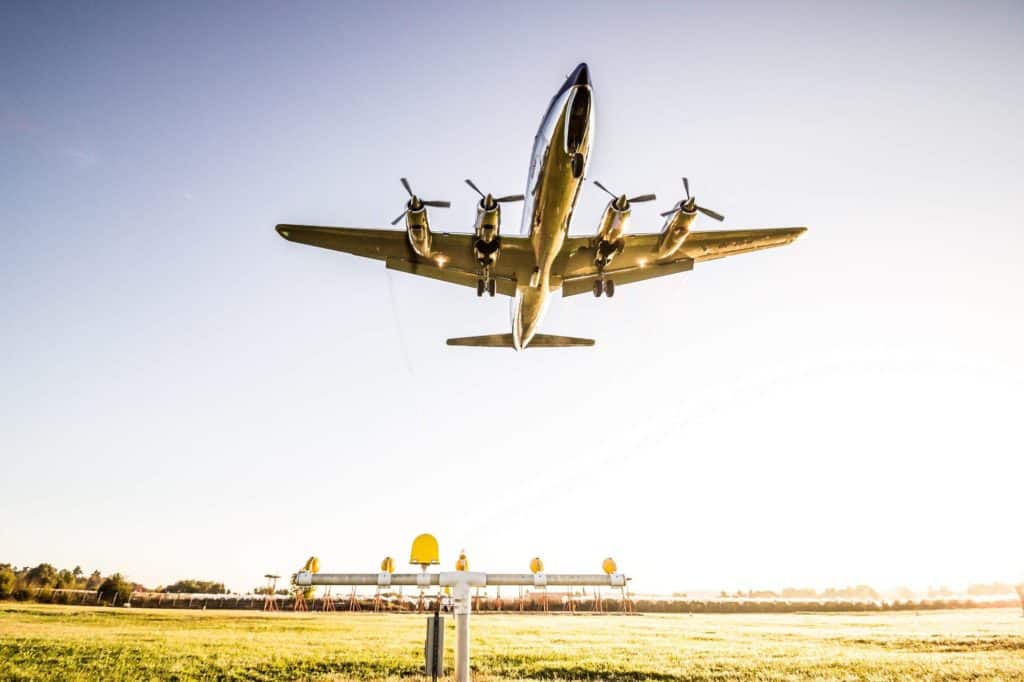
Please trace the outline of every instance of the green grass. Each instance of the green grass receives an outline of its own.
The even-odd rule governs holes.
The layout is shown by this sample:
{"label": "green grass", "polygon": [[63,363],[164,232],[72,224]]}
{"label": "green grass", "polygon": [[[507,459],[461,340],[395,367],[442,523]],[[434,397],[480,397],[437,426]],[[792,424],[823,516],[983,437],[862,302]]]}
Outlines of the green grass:
{"label": "green grass", "polygon": [[[854,614],[679,615],[604,616],[481,614],[473,617],[472,660],[476,680],[534,679],[551,680],[1024,680],[1024,617],[1011,608],[954,611]],[[311,614],[104,608],[0,603],[0,680],[236,679],[241,680],[311,679],[330,680],[418,678],[422,655],[425,616],[406,614]],[[449,620],[447,636],[449,665],[454,634]]]}

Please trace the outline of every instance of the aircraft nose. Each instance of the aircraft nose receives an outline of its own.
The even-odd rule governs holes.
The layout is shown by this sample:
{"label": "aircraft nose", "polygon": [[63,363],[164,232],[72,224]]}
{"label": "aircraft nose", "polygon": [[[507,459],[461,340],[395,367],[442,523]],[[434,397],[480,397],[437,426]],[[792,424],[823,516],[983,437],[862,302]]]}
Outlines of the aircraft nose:
{"label": "aircraft nose", "polygon": [[589,66],[585,63],[580,63],[570,75],[568,79],[568,84],[572,86],[590,86],[591,84],[589,73]]}

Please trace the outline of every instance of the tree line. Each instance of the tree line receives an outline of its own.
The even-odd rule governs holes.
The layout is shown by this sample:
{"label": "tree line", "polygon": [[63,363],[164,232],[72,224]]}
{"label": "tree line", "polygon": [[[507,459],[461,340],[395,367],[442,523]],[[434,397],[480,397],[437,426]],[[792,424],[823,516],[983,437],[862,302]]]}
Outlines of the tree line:
{"label": "tree line", "polygon": [[[957,592],[944,585],[932,586],[923,591],[917,591],[905,586],[898,587],[883,594],[869,585],[860,584],[855,586],[831,587],[820,590],[812,588],[787,587],[780,590],[755,589],[732,592],[721,591],[719,597],[725,599],[783,599],[851,600],[876,601],[884,599],[905,601],[923,598],[932,599],[944,599],[958,596]],[[1016,586],[1008,583],[995,582],[982,584],[969,584],[965,594],[970,597],[997,596],[1013,595]],[[674,593],[675,597],[687,597],[685,593]]]}
{"label": "tree line", "polygon": [[59,569],[48,563],[18,568],[10,563],[0,563],[0,599],[26,600],[34,598],[42,593],[51,594],[56,590],[85,590],[97,593],[100,600],[109,603],[123,603],[129,599],[133,591],[144,591],[180,593],[226,594],[228,590],[223,583],[208,580],[186,579],[150,590],[141,584],[130,581],[119,572],[104,576],[98,569],[86,574],[79,565],[71,569]]}
{"label": "tree line", "polygon": [[[686,593],[675,593],[672,600],[635,600],[635,605],[639,611],[700,612],[822,610],[890,610],[944,608],[967,608],[985,605],[1011,605],[1013,601],[975,602],[974,598],[1012,595],[1015,590],[1024,608],[1024,586],[996,582],[984,584],[972,584],[967,589],[967,599],[956,599],[952,590],[944,586],[928,588],[925,598],[907,588],[900,588],[883,597],[873,587],[862,585],[818,590],[811,588],[786,588],[779,590],[748,590],[731,593],[721,592],[718,599],[688,599]],[[54,601],[60,590],[81,590],[95,593],[102,603],[122,604],[130,600],[132,592],[148,592],[190,594],[229,594],[223,583],[209,580],[185,579],[152,589],[131,581],[119,572],[104,576],[98,569],[87,573],[79,566],[70,569],[59,569],[48,563],[19,568],[7,563],[0,563],[0,599]],[[278,588],[277,595],[294,596],[292,590]],[[266,587],[257,587],[251,592],[263,595],[271,590]],[[307,588],[305,598],[313,599],[313,588]],[[615,609],[614,600],[605,600]]]}

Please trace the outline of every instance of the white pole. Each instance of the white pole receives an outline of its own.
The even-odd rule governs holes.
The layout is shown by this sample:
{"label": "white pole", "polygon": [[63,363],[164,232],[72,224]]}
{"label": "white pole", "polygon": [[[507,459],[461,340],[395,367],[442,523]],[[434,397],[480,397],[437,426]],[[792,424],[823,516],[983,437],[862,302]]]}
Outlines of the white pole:
{"label": "white pole", "polygon": [[456,633],[455,660],[455,682],[470,682],[470,616],[471,608],[470,585],[468,580],[456,580],[453,586],[453,611],[455,615]]}

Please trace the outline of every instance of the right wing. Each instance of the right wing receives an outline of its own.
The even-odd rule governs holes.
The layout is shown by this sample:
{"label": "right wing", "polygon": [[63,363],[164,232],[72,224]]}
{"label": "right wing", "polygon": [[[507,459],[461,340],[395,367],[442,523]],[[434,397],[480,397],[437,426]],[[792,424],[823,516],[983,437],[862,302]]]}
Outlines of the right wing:
{"label": "right wing", "polygon": [[[623,236],[624,246],[604,271],[604,277],[614,280],[616,285],[640,281],[691,270],[696,263],[788,244],[807,230],[803,227],[692,232],[674,255],[662,260],[657,260],[657,248],[661,233],[628,234]],[[562,296],[570,296],[590,291],[594,282],[600,275],[595,264],[597,241],[592,237],[569,237],[563,250],[567,257],[556,262],[556,272],[561,264]]]}
{"label": "right wing", "polygon": [[788,227],[784,228],[774,228],[693,232],[685,240],[680,251],[697,262],[701,262],[790,244],[806,231],[807,227]]}
{"label": "right wing", "polygon": [[[406,231],[358,228],[328,227],[282,224],[275,227],[280,235],[291,241],[384,261],[390,269],[475,288],[479,277],[479,267],[473,249],[475,238],[473,234],[432,233],[432,257],[428,259],[416,254],[409,243]],[[528,279],[534,268],[534,254],[528,238],[502,235],[500,253],[492,270],[497,292],[510,296],[515,296],[517,281]]]}

